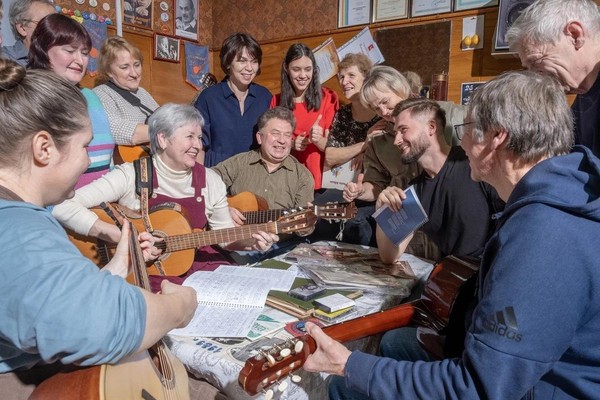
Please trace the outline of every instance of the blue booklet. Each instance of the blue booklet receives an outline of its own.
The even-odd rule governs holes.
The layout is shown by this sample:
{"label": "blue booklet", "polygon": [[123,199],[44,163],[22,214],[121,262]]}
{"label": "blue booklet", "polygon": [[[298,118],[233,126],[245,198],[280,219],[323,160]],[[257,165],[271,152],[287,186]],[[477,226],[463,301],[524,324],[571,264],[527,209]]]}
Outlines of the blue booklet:
{"label": "blue booklet", "polygon": [[381,207],[372,214],[377,223],[392,242],[397,245],[412,233],[428,221],[428,217],[419,200],[416,194],[413,185],[404,190],[407,198],[402,202],[402,206],[400,210],[396,212],[392,211],[387,205]]}

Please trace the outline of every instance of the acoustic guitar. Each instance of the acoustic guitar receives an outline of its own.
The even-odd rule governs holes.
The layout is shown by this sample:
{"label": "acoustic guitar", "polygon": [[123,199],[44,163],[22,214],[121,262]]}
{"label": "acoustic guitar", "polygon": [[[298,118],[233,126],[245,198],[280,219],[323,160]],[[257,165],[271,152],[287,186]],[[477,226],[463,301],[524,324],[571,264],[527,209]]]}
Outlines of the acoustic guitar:
{"label": "acoustic guitar", "polygon": [[[199,247],[221,243],[227,243],[251,238],[253,234],[262,231],[275,234],[290,233],[311,228],[315,225],[317,218],[312,211],[308,210],[289,214],[273,222],[207,231],[193,231],[187,219],[182,213],[178,204],[167,203],[152,210],[149,217],[154,229],[153,236],[163,238],[163,242],[156,242],[155,246],[163,251],[159,258],[166,275],[179,276],[188,271],[192,264],[195,256],[195,251]],[[69,232],[69,237],[82,254],[100,266],[106,265],[112,256],[116,245]],[[139,230],[145,230],[142,219],[140,214],[119,205],[113,205],[125,214],[132,224]],[[114,217],[108,214],[104,208],[93,208],[92,210],[103,222],[114,223]],[[163,275],[153,263],[146,268],[149,275]]]}
{"label": "acoustic guitar", "polygon": [[[409,325],[421,327],[418,338],[424,348],[435,355],[451,357],[462,349],[450,348],[463,341],[465,336],[464,323],[465,310],[475,296],[475,283],[478,266],[467,260],[449,256],[435,266],[430,276],[420,299],[409,303],[394,307],[388,310],[350,320],[323,328],[324,332],[337,341],[344,342],[364,337]],[[316,351],[316,343],[310,335],[306,335],[293,338],[266,350],[247,360],[239,375],[238,382],[245,391],[252,396],[262,391],[269,392],[269,386],[281,381],[289,374],[301,368],[308,356]],[[439,355],[440,343],[444,353]]]}
{"label": "acoustic guitar", "polygon": [[308,207],[298,207],[283,209],[268,209],[268,205],[265,199],[250,192],[242,192],[236,195],[228,197],[229,206],[242,211],[242,215],[246,218],[245,224],[254,224],[277,220],[283,216],[302,211],[310,210],[319,218],[329,220],[346,220],[354,218],[358,212],[354,202],[344,203],[330,203]]}
{"label": "acoustic guitar", "polygon": [[[132,162],[140,158],[151,154],[151,150],[148,144],[142,145],[117,145],[113,156],[114,164],[116,165],[128,162]],[[194,105],[198,97],[203,90],[218,83],[217,78],[211,73],[207,73],[200,79],[201,89],[196,94],[190,105]]]}
{"label": "acoustic guitar", "polygon": [[[30,396],[29,400],[46,400],[50,399],[73,400],[119,400],[124,399],[189,400],[188,376],[185,367],[170,351],[163,341],[161,339],[149,349],[126,357],[114,365],[103,365],[61,372],[42,382]],[[130,253],[132,260],[134,280],[136,285],[146,290],[150,291],[150,286],[143,256],[137,240],[138,234],[136,227],[132,223],[129,241]]]}

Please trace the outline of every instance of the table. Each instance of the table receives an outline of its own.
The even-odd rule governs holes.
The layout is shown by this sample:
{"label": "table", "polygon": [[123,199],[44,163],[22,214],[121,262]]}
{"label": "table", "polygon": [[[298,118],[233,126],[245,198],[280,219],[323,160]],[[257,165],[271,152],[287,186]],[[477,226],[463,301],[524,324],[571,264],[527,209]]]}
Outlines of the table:
{"label": "table", "polygon": [[[251,397],[238,385],[238,375],[243,366],[246,359],[253,356],[261,349],[267,349],[291,337],[292,336],[283,330],[275,334],[252,342],[248,340],[239,338],[204,338],[169,335],[164,339],[173,352],[183,363],[192,374],[207,381],[221,390],[231,399],[261,399],[265,397],[261,394]],[[285,379],[289,385],[285,392],[276,394],[275,398],[284,400],[327,399],[327,373],[309,373],[301,369],[297,373],[303,380],[298,383],[292,383],[289,377]],[[364,315],[376,312],[398,304],[402,301],[403,297],[388,294],[365,292],[363,296],[355,300],[359,315]],[[425,281],[434,265],[406,253],[399,259],[409,262],[417,278],[416,280],[406,280],[407,293],[420,281]],[[349,349],[375,353],[378,347],[380,335],[344,343]],[[330,245],[359,248],[367,252],[377,251],[376,249],[336,242],[324,242]]]}

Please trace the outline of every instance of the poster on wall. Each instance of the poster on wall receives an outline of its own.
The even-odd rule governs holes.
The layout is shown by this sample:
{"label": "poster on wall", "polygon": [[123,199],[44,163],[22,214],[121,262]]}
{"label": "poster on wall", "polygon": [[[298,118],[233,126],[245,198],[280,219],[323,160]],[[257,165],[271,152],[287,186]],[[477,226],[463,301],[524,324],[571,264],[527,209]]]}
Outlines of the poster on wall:
{"label": "poster on wall", "polygon": [[489,7],[498,5],[498,0],[454,0],[455,2],[454,7],[454,11],[458,11],[471,9]]}
{"label": "poster on wall", "polygon": [[188,83],[198,90],[204,89],[208,85],[205,78],[209,71],[209,50],[207,46],[201,46],[190,42],[184,41],[184,46],[186,70],[186,82]]}
{"label": "poster on wall", "polygon": [[153,26],[153,0],[123,0],[122,8],[123,12],[124,24],[133,25],[140,28],[152,30]]}
{"label": "poster on wall", "polygon": [[408,0],[374,0],[373,11],[373,22],[378,22],[390,20],[408,18]]}
{"label": "poster on wall", "polygon": [[323,43],[313,50],[314,57],[319,70],[319,79],[321,84],[322,84],[337,74],[338,70],[338,64],[339,62],[336,47],[332,38],[330,37]]}
{"label": "poster on wall", "polygon": [[412,4],[411,17],[414,17],[430,15],[441,13],[450,12],[452,11],[452,0],[413,0]]}
{"label": "poster on wall", "polygon": [[103,23],[98,22],[87,19],[82,22],[91,39],[92,43],[92,48],[89,54],[90,55],[86,72],[90,76],[95,77],[97,74],[97,59],[101,48],[103,43],[107,37],[107,25]]}
{"label": "poster on wall", "polygon": [[370,23],[371,7],[371,0],[339,0],[338,7],[338,27],[342,27],[366,24]]}
{"label": "poster on wall", "polygon": [[198,0],[176,0],[175,9],[175,32],[177,36],[192,40],[197,41],[198,37]]}
{"label": "poster on wall", "polygon": [[180,39],[166,35],[154,34],[154,59],[172,62],[179,63],[180,59]]}
{"label": "poster on wall", "polygon": [[382,63],[386,60],[385,59],[378,46],[374,40],[368,27],[366,27],[354,37],[340,47],[338,49],[338,56],[339,60],[342,60],[346,54],[353,53],[362,53],[368,56],[374,65]]}

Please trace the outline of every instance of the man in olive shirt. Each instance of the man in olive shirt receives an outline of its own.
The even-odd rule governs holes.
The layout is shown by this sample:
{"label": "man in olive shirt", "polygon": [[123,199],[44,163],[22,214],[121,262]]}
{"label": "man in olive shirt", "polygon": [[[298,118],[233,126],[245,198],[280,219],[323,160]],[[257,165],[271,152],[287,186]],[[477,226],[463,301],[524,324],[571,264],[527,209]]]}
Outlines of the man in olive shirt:
{"label": "man in olive shirt", "polygon": [[[307,168],[290,155],[292,143],[292,134],[295,128],[295,121],[292,111],[281,107],[276,107],[265,112],[259,117],[258,124],[257,140],[260,146],[258,149],[235,155],[211,168],[220,175],[226,186],[230,195],[235,195],[246,191],[251,192],[265,199],[271,209],[277,209],[304,206],[313,201],[314,191],[314,180]],[[239,211],[230,208],[234,221],[239,225],[243,224],[244,218]]]}

